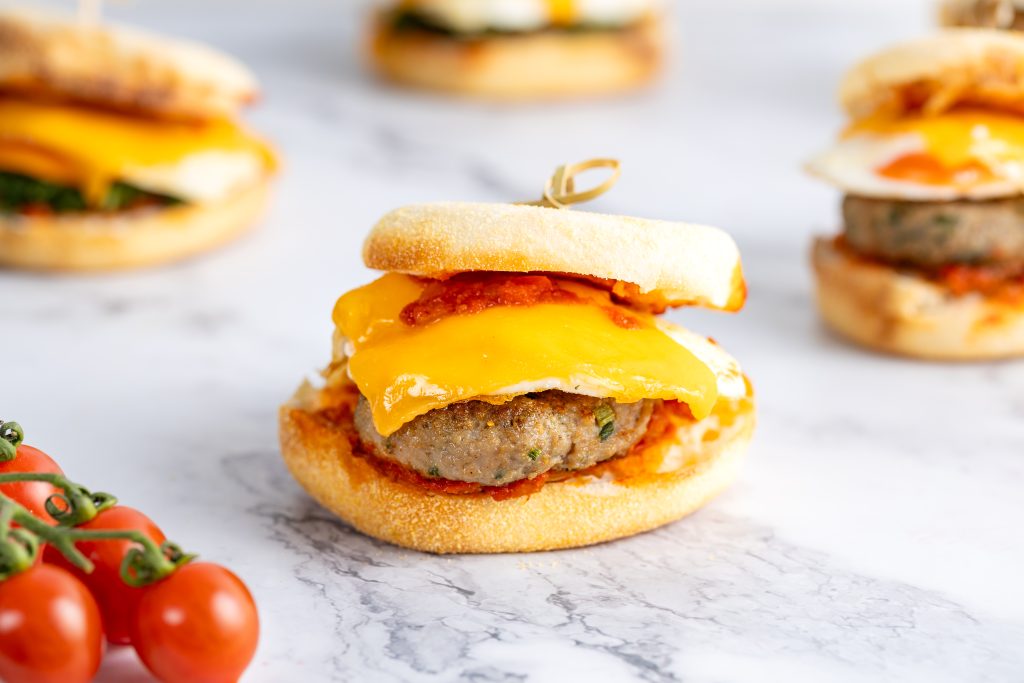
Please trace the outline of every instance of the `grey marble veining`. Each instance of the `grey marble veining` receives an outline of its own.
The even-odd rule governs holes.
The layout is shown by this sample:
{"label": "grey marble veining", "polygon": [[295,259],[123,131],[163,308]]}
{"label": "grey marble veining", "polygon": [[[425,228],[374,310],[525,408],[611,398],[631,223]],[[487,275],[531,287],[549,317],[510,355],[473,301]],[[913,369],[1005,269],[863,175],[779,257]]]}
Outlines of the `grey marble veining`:
{"label": "grey marble veining", "polygon": [[[802,175],[800,162],[830,139],[842,121],[831,96],[841,72],[857,58],[893,40],[927,30],[927,3],[704,0],[677,3],[677,49],[661,87],[639,96],[609,101],[505,108],[404,93],[375,84],[359,66],[356,39],[363,2],[248,2],[241,22],[237,2],[186,2],[114,4],[117,17],[210,41],[242,55],[261,74],[267,96],[248,118],[279,145],[286,160],[274,207],[261,229],[230,249],[166,269],[109,276],[56,278],[0,273],[3,308],[1,416],[23,422],[32,442],[58,457],[72,476],[148,511],[176,541],[236,570],[252,587],[261,609],[264,638],[246,681],[682,681],[688,683],[775,681],[1024,682],[1024,364],[936,365],[875,356],[847,347],[822,329],[813,313],[806,251],[811,233],[833,230],[838,218],[836,194]],[[743,249],[752,297],[737,317],[696,311],[673,313],[675,319],[716,338],[742,361],[758,392],[760,425],[746,468],[734,488],[688,520],[642,536],[582,550],[492,557],[434,557],[389,547],[356,534],[309,500],[287,475],[277,453],[275,407],[329,355],[330,309],[338,294],[372,277],[359,260],[359,241],[378,216],[399,204],[436,199],[531,199],[555,164],[599,155],[619,156],[626,170],[620,184],[593,209],[708,222],[732,231]],[[145,681],[129,650],[108,656],[100,681]]]}

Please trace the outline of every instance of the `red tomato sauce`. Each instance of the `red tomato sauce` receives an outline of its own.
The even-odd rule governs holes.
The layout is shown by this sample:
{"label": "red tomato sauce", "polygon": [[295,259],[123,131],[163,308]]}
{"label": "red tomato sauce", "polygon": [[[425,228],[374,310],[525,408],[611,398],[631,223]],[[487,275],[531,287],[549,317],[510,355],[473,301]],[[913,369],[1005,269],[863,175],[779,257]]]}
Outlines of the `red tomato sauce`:
{"label": "red tomato sauce", "polygon": [[1008,274],[1005,269],[995,267],[960,265],[947,265],[938,272],[938,279],[956,295],[962,295],[977,292],[987,297],[996,298],[1011,303],[1024,303],[1024,273]]}
{"label": "red tomato sauce", "polygon": [[401,313],[401,320],[409,326],[426,325],[452,315],[474,314],[496,306],[526,306],[544,303],[578,303],[581,298],[562,288],[552,278],[542,275],[479,273],[464,273],[442,281],[431,282],[423,291],[419,299],[407,305]]}
{"label": "red tomato sauce", "polygon": [[[407,305],[400,314],[401,321],[410,326],[425,326],[449,316],[475,314],[494,307],[505,306],[526,306],[551,303],[585,304],[590,303],[573,292],[561,287],[557,279],[544,275],[528,274],[478,273],[463,273],[448,279],[430,282],[417,300]],[[642,321],[609,304],[601,307],[615,324],[626,329],[637,329],[642,327]]]}
{"label": "red tomato sauce", "polygon": [[[948,289],[953,295],[960,296],[972,293],[978,293],[988,298],[997,299],[1011,305],[1024,305],[1024,272],[1013,270],[998,266],[950,264],[937,269],[917,269],[905,266],[900,267],[914,271],[933,282]],[[840,235],[833,240],[834,246],[849,255],[863,262],[892,268],[894,266],[882,259],[861,254],[848,245],[844,237]]]}

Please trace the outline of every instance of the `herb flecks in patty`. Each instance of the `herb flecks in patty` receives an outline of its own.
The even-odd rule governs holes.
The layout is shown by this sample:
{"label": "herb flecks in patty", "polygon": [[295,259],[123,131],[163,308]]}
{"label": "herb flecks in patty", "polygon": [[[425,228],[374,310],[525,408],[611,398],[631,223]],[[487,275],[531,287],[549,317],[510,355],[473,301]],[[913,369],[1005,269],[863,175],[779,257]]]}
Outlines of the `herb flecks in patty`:
{"label": "herb flecks in patty", "polygon": [[615,430],[614,420],[615,414],[613,408],[607,404],[599,404],[594,411],[595,422],[599,429],[599,439],[603,442],[612,436]]}

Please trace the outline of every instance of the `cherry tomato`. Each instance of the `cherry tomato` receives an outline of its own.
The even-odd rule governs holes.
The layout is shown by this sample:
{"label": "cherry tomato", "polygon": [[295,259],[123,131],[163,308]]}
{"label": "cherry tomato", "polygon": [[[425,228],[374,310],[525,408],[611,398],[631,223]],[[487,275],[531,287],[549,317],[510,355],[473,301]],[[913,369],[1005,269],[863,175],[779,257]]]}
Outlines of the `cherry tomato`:
{"label": "cherry tomato", "polygon": [[103,637],[98,607],[86,587],[69,573],[58,567],[43,564],[35,566],[0,583],[0,679],[8,683],[86,683],[92,679],[99,667],[103,651]]}
{"label": "cherry tomato", "polygon": [[230,571],[216,564],[193,562],[181,567],[168,577],[145,588],[132,623],[131,640],[142,661],[155,676],[165,683],[235,683],[249,664],[255,652],[259,631],[258,616],[254,601],[244,583]]}
{"label": "cherry tomato", "polygon": [[[104,630],[109,641],[115,644],[128,644],[130,640],[130,622],[144,589],[132,587],[122,581],[120,571],[122,559],[135,544],[127,540],[101,540],[97,541],[77,541],[76,546],[95,566],[93,573],[86,574],[67,561],[60,551],[50,546],[46,547],[43,554],[45,562],[52,563],[67,569],[88,587],[99,604],[102,616]],[[100,513],[92,520],[76,528],[80,530],[138,530],[159,545],[164,542],[165,536],[155,523],[140,511],[126,506],[115,506]]]}
{"label": "cherry tomato", "polygon": [[[36,516],[50,523],[55,522],[45,509],[45,500],[60,490],[46,482],[17,482],[15,483],[0,484],[0,491],[27,509]],[[63,474],[62,470],[52,458],[36,448],[22,444],[17,449],[17,454],[14,459],[0,462],[0,474],[19,473],[40,473]]]}

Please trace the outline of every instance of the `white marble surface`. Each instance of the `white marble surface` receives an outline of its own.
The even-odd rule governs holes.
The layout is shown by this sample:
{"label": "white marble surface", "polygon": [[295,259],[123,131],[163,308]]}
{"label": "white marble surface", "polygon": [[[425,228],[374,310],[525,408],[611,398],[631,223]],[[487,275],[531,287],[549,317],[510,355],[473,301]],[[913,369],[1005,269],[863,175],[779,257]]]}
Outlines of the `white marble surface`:
{"label": "white marble surface", "polygon": [[[250,119],[278,143],[286,158],[275,207],[260,231],[233,248],[186,264],[147,273],[85,278],[0,274],[4,376],[0,416],[23,422],[32,442],[54,454],[76,478],[148,510],[173,538],[242,574],[258,597],[264,637],[246,681],[688,681],[1022,681],[1024,671],[1024,363],[934,366],[877,357],[847,347],[823,331],[812,312],[805,254],[809,235],[837,224],[836,194],[801,175],[799,162],[831,137],[841,120],[830,96],[842,69],[873,48],[928,28],[923,2],[769,4],[752,0],[693,1],[677,6],[679,47],[661,87],[639,97],[583,104],[506,108],[453,102],[381,88],[364,75],[356,55],[360,5],[341,2],[116,4],[120,18],[212,41],[249,60],[266,84],[266,98]],[[311,502],[283,470],[276,445],[275,409],[301,378],[329,356],[330,308],[337,294],[371,277],[359,262],[359,240],[378,215],[401,203],[445,198],[501,201],[533,197],[554,164],[596,155],[619,156],[625,178],[593,209],[710,222],[733,231],[744,250],[751,290],[749,307],[738,317],[688,311],[675,317],[719,339],[743,361],[760,395],[760,428],[742,479],[727,494],[685,521],[644,536],[584,550],[520,556],[439,558],[391,548],[356,534]],[[146,681],[128,651],[108,659],[101,681]]]}

